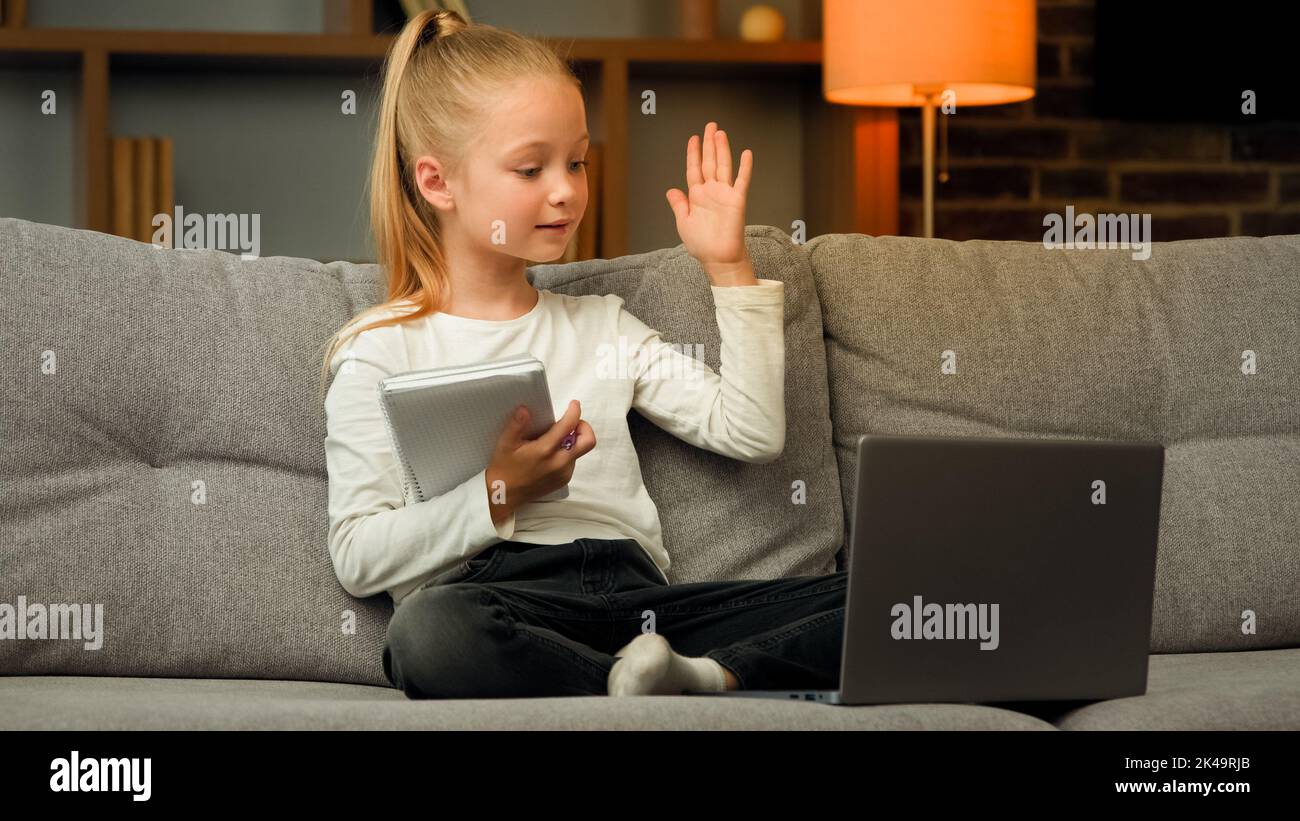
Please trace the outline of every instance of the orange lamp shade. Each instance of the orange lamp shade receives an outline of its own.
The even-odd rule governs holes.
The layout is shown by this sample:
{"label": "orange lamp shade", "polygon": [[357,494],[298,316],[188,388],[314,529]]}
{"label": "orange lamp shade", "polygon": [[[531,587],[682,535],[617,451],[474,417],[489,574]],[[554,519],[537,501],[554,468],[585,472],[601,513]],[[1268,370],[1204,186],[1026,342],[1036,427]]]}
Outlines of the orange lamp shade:
{"label": "orange lamp shade", "polygon": [[825,98],[831,103],[900,107],[925,105],[925,92],[954,91],[956,105],[990,105],[1022,101],[1034,95],[1036,64],[1036,0],[823,0],[823,89]]}

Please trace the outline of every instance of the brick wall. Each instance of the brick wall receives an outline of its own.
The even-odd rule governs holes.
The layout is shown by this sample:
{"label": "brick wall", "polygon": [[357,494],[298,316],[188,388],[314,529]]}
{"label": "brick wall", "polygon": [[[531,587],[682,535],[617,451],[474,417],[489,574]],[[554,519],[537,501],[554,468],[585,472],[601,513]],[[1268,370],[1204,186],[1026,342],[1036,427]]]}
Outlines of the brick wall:
{"label": "brick wall", "polygon": [[[1269,124],[1247,126],[1186,123],[1144,123],[1099,119],[1092,115],[1093,0],[1038,0],[1037,90],[1035,98],[1020,104],[961,108],[951,115],[938,113],[935,144],[936,176],[939,170],[941,121],[947,117],[950,180],[935,183],[935,236],[958,240],[976,238],[1042,241],[1044,213],[1064,213],[1065,205],[1074,205],[1076,213],[1151,213],[1154,241],[1220,236],[1300,233],[1300,127]],[[919,236],[922,231],[921,172],[921,130],[919,109],[901,109],[900,114],[900,233]]]}

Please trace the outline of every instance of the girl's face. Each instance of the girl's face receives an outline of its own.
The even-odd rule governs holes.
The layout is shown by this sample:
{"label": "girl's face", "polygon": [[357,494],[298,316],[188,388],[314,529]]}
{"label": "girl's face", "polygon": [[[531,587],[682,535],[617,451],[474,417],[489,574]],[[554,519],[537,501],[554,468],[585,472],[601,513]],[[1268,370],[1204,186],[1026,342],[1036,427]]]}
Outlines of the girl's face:
{"label": "girl's face", "polygon": [[[521,81],[503,93],[488,115],[481,138],[470,148],[461,180],[452,179],[447,182],[455,204],[454,214],[445,214],[458,223],[470,245],[529,260],[542,261],[560,258],[584,214],[588,197],[585,157],[589,142],[583,97],[573,84],[548,78]],[[560,230],[538,226],[566,221]]]}

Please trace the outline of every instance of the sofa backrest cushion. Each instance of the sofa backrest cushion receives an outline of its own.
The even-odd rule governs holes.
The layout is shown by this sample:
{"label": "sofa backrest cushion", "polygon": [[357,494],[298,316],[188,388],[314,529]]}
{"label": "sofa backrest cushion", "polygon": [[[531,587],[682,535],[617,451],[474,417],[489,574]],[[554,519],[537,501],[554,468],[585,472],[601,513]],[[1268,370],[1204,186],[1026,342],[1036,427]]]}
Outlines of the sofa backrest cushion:
{"label": "sofa backrest cushion", "polygon": [[[379,266],[282,257],[247,260],[218,250],[164,250],[107,234],[0,218],[0,342],[9,359],[9,377],[0,384],[0,437],[6,444],[0,499],[0,620],[6,603],[30,620],[40,607],[65,613],[80,604],[93,632],[96,611],[103,617],[99,647],[91,641],[0,641],[0,674],[63,674],[300,679],[389,685],[382,669],[382,646],[393,603],[385,594],[358,601],[340,587],[328,552],[324,406],[318,376],[327,340],[348,320],[383,297],[385,285]],[[786,282],[788,448],[780,461],[752,466],[692,448],[634,416],[634,435],[649,492],[659,507],[674,581],[830,572],[841,538],[838,478],[831,448],[820,312],[806,257],[777,230],[750,226],[748,241],[759,275]],[[718,334],[706,279],[678,248],[641,256],[534,268],[538,286],[571,293],[613,292],[669,341],[703,342],[707,364],[718,369]],[[808,505],[791,504],[790,484],[804,480]]]}
{"label": "sofa backrest cushion", "polygon": [[[835,440],[846,507],[855,494],[856,441],[863,433],[1110,439],[1158,442],[1166,446],[1151,641],[1153,653],[1260,649],[1300,645],[1300,354],[1300,236],[1244,237],[1153,243],[1149,260],[1134,259],[1132,249],[1049,249],[1035,242],[955,241],[837,233],[816,237],[807,246],[823,308]],[[956,373],[944,374],[945,358],[956,363]]]}
{"label": "sofa backrest cushion", "polygon": [[[806,253],[783,232],[772,226],[746,226],[746,243],[758,277],[783,281],[785,293],[785,395],[787,431],[784,454],[770,464],[748,464],[697,448],[663,431],[633,410],[629,415],[629,426],[647,490],[660,513],[664,545],[673,561],[668,575],[672,582],[732,579],[766,579],[834,572],[843,541],[841,498],[832,442],[821,312]],[[708,279],[697,262],[680,246],[636,255],[530,268],[530,277],[537,287],[564,294],[616,294],[624,298],[626,308],[671,343],[702,346],[704,362],[717,373],[720,369],[720,337]]]}
{"label": "sofa backrest cushion", "polygon": [[102,646],[87,650],[83,641],[0,641],[0,673],[300,679],[387,685],[380,652],[392,606],[387,596],[355,600],[339,584],[328,552],[323,402],[318,378],[326,340],[363,304],[377,300],[376,280],[351,266],[278,256],[242,261],[238,255],[214,250],[165,250],[113,235],[0,218],[0,334],[9,372],[1,387],[0,437],[7,445],[0,499],[2,604],[49,605],[95,604],[102,614]]}

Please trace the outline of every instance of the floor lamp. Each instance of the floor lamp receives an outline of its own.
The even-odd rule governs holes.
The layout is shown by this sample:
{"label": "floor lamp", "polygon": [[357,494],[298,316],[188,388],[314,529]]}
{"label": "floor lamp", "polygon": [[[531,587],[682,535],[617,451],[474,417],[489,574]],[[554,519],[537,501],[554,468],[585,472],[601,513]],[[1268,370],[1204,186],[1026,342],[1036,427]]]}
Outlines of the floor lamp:
{"label": "floor lamp", "polygon": [[1034,96],[1036,45],[1036,0],[823,0],[823,92],[827,102],[851,105],[922,108],[923,142],[923,222],[925,238],[934,236],[934,140],[936,108],[951,103],[957,107],[1020,102]]}

